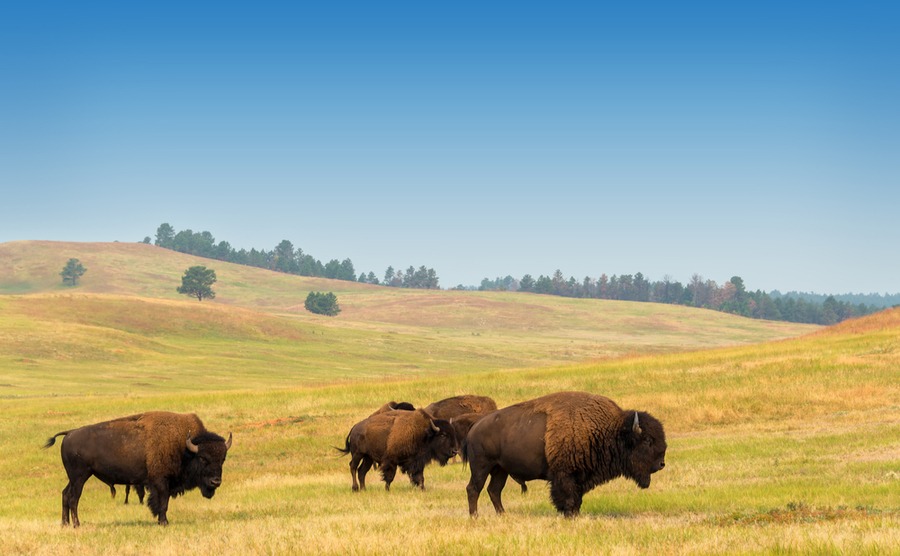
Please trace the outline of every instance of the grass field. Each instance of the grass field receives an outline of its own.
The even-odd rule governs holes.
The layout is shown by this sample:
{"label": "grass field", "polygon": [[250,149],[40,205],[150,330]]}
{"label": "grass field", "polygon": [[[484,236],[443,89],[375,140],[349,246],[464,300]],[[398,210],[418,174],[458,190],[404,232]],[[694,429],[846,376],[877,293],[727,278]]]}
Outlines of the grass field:
{"label": "grass field", "polygon": [[[297,277],[246,275],[247,289],[259,279],[265,295],[226,294],[226,278],[236,280],[243,268],[219,272],[222,294],[212,303],[192,303],[121,270],[103,270],[110,256],[102,246],[69,244],[56,257],[76,249],[89,274],[107,274],[109,281],[73,291],[35,285],[44,247],[31,259],[25,251],[12,267],[24,269],[1,280],[0,320],[0,554],[168,554],[212,551],[221,554],[646,554],[730,553],[897,554],[900,536],[900,308],[826,329],[754,321],[679,307],[458,292],[406,292],[339,283],[313,284]],[[400,477],[389,494],[375,475],[367,492],[351,493],[347,459],[335,451],[352,425],[386,401],[403,399],[421,405],[451,395],[470,392],[493,396],[501,406],[554,391],[574,389],[604,394],[626,407],[650,411],[665,424],[669,442],[667,465],[645,492],[621,478],[586,495],[581,518],[558,518],[542,482],[532,482],[527,496],[506,488],[504,517],[494,516],[484,493],[481,518],[468,519],[465,491],[468,472],[462,464],[425,468],[427,490],[419,493]],[[57,447],[40,449],[47,437],[61,430],[150,409],[196,412],[212,431],[235,434],[220,490],[211,501],[192,491],[170,503],[168,528],[157,527],[147,508],[111,500],[104,484],[89,480],[81,502],[81,529],[60,528],[61,491],[66,482]],[[314,318],[290,307],[310,289],[336,291],[346,310],[336,319]],[[104,244],[131,273],[148,273],[153,264],[133,254],[134,245]],[[180,276],[186,260],[163,253],[160,274]]]}

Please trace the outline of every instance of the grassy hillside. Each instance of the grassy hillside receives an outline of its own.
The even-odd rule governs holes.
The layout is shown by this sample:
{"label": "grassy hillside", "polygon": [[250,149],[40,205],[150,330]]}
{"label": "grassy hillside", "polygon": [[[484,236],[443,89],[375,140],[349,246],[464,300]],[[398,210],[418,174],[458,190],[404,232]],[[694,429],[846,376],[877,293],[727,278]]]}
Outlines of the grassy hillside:
{"label": "grassy hillside", "polygon": [[[893,553],[900,540],[900,309],[826,328],[762,322],[682,307],[493,293],[408,291],[302,278],[189,257],[143,244],[0,243],[0,292],[0,333],[0,554],[177,554],[201,549],[222,554],[474,554]],[[387,494],[374,474],[368,492],[352,494],[346,459],[335,452],[351,426],[387,400],[405,400],[421,405],[451,395],[470,392],[493,396],[501,406],[567,388],[609,395],[624,407],[648,410],[665,424],[670,446],[666,466],[646,492],[621,479],[588,493],[579,520],[558,518],[540,481],[524,497],[510,486],[504,494],[507,516],[493,516],[484,493],[480,519],[467,517],[465,491],[469,471],[460,464],[425,469],[427,492],[416,492],[401,478]],[[89,480],[81,504],[82,529],[60,529],[60,493],[66,482],[57,447],[39,449],[47,437],[61,430],[150,409],[197,412],[212,431],[234,433],[235,443],[226,463],[223,487],[212,501],[192,492],[170,503],[169,528],[156,527],[148,509],[111,500],[106,486]],[[218,271],[217,299],[200,303],[174,293],[184,268],[203,263]],[[333,319],[308,314],[301,308],[307,292],[335,291],[345,311]],[[69,257],[78,257],[89,270],[78,289],[63,288],[57,274]]]}
{"label": "grassy hillside", "polygon": [[[192,545],[224,554],[273,553],[369,554],[402,552],[453,554],[521,553],[534,554],[827,553],[892,554],[900,538],[900,311],[893,310],[800,338],[757,345],[646,356],[531,370],[464,371],[447,376],[235,391],[160,386],[157,392],[124,397],[84,395],[0,398],[0,498],[1,552],[6,553],[175,554]],[[622,405],[650,411],[665,424],[670,447],[666,466],[646,492],[621,479],[587,494],[581,519],[568,520],[557,517],[540,482],[524,497],[511,487],[505,491],[507,516],[493,516],[484,493],[482,518],[468,519],[464,492],[469,473],[461,464],[426,468],[427,492],[417,492],[401,479],[388,494],[375,479],[366,493],[351,493],[347,461],[335,453],[351,425],[387,399],[405,399],[421,405],[447,395],[471,391],[491,395],[502,405],[565,388],[608,394]],[[197,412],[212,430],[235,433],[235,444],[225,467],[224,486],[212,501],[193,492],[171,503],[169,528],[156,527],[147,509],[110,500],[106,487],[95,480],[88,483],[81,505],[81,530],[59,528],[60,491],[66,482],[56,447],[47,451],[38,448],[47,436],[73,426],[156,408]],[[270,372],[291,385],[290,368],[273,365]],[[52,370],[34,381],[55,384]],[[227,368],[221,373],[241,375],[240,368]],[[185,343],[203,349],[198,338]]]}
{"label": "grassy hillside", "polygon": [[[26,241],[0,244],[0,292],[23,294],[65,294],[65,298],[87,294],[107,294],[142,298],[135,308],[77,310],[82,314],[96,310],[103,314],[149,312],[145,321],[172,320],[165,312],[175,310],[173,305],[157,304],[149,300],[178,300],[202,315],[208,307],[236,307],[295,319],[300,323],[317,327],[406,337],[414,336],[422,343],[451,344],[468,352],[496,351],[501,366],[591,359],[654,351],[672,351],[757,342],[794,336],[817,329],[813,326],[751,320],[715,312],[682,307],[595,300],[580,300],[538,295],[483,292],[431,291],[377,287],[350,282],[292,276],[265,270],[193,257],[144,244],[106,243],[74,243]],[[203,263],[217,271],[216,300],[198,303],[174,292],[186,267]],[[307,313],[302,305],[309,291],[335,291],[343,311],[337,318],[320,317]],[[88,270],[77,288],[64,287],[58,274],[69,257],[78,258]],[[48,315],[57,296],[31,302],[43,306],[39,314]],[[20,302],[18,311],[27,319],[29,310]]]}

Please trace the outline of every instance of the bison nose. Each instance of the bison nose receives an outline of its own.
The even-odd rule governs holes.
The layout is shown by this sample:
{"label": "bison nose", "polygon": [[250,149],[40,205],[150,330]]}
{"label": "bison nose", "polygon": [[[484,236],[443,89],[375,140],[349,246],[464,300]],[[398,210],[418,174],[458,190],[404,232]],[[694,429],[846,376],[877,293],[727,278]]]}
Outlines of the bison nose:
{"label": "bison nose", "polygon": [[661,469],[665,467],[665,462],[660,462],[659,464],[659,468]]}
{"label": "bison nose", "polygon": [[221,479],[219,478],[213,478],[211,479],[210,480],[210,485],[217,488],[221,485]]}

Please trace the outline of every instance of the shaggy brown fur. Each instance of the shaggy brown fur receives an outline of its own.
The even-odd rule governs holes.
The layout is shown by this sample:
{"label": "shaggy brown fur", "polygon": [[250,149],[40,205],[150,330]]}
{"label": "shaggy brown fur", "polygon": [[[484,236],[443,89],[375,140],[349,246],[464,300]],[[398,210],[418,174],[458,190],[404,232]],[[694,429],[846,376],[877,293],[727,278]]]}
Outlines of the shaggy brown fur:
{"label": "shaggy brown fur", "polygon": [[415,407],[411,403],[407,402],[401,402],[391,401],[380,407],[380,408],[370,415],[370,417],[372,416],[397,410],[414,411]]}
{"label": "shaggy brown fur", "polygon": [[551,499],[558,511],[567,516],[577,515],[580,510],[583,495],[598,485],[623,476],[634,480],[641,489],[649,487],[652,474],[665,467],[666,442],[662,424],[648,413],[631,410],[624,411],[613,401],[605,397],[583,392],[560,392],[516,404],[490,413],[474,423],[463,443],[463,459],[470,464],[471,477],[467,490],[470,514],[477,515],[477,501],[487,478],[492,477],[488,491],[496,511],[503,513],[501,494],[507,478],[511,477],[519,482],[541,479],[549,481]]}
{"label": "shaggy brown fur", "polygon": [[458,452],[458,444],[452,428],[446,420],[434,419],[422,409],[413,411],[391,411],[374,415],[353,426],[345,441],[345,448],[336,448],[343,453],[351,455],[350,466],[353,490],[365,490],[365,475],[373,465],[380,465],[383,478],[389,490],[397,468],[408,474],[414,485],[424,488],[423,468],[433,459],[443,465]]}
{"label": "shaggy brown fur", "polygon": [[616,437],[616,432],[622,427],[624,412],[615,402],[605,397],[582,392],[563,392],[535,399],[532,408],[534,413],[543,413],[547,415],[547,426],[545,435],[546,457],[551,470],[560,473],[571,473],[581,469],[595,469],[598,464],[598,441]]}
{"label": "shaggy brown fur", "polygon": [[63,523],[79,526],[78,505],[84,483],[93,475],[108,485],[121,484],[146,485],[149,491],[148,506],[161,524],[166,524],[169,499],[197,487],[205,498],[211,498],[221,483],[222,464],[231,445],[230,434],[228,441],[206,430],[197,415],[154,411],[125,417],[58,433],[46,441],[45,448],[52,446],[57,436],[64,436],[60,453],[69,481],[63,492]]}
{"label": "shaggy brown fur", "polygon": [[484,396],[472,395],[462,395],[444,399],[433,403],[427,406],[424,410],[436,418],[449,420],[454,417],[467,413],[474,413],[485,414],[497,409],[497,404],[492,398]]}
{"label": "shaggy brown fur", "polygon": [[132,434],[137,433],[152,449],[148,449],[146,455],[147,474],[152,477],[167,475],[180,468],[186,440],[208,432],[202,422],[196,414],[183,414],[159,411],[153,411],[110,421],[110,428],[120,430],[124,437],[133,438]]}
{"label": "shaggy brown fur", "polygon": [[466,438],[467,435],[472,426],[479,420],[486,415],[482,413],[465,413],[452,417],[450,420],[451,425],[456,433],[459,440],[461,441]]}

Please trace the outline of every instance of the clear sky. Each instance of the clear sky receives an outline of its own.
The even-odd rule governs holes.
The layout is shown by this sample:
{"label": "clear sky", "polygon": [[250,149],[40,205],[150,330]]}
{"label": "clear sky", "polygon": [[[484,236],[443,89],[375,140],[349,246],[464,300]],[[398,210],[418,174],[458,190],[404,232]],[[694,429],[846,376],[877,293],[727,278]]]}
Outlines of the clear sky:
{"label": "clear sky", "polygon": [[900,5],[893,2],[407,2],[34,2],[0,3],[0,242],[28,239],[75,241],[141,241],[165,221],[178,230],[208,231],[237,248],[273,249],[284,238],[322,261],[350,258],[358,272],[424,266],[436,269],[442,287],[479,284],[482,278],[562,273],[577,278],[642,272],[647,279],[689,281],[694,273],[722,284],[737,274],[751,290],[882,293],[900,290]]}

